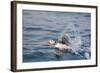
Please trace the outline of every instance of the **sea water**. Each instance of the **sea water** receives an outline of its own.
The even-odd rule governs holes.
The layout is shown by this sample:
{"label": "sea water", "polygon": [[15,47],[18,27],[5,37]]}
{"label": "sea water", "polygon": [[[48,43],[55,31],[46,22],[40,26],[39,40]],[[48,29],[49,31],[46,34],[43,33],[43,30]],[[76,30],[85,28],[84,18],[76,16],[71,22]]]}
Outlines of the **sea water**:
{"label": "sea water", "polygon": [[[22,52],[23,58],[23,62],[30,62],[53,61],[73,60],[80,60],[87,59],[87,60],[91,58],[91,25],[91,15],[90,13],[74,12],[69,12],[51,11],[47,11],[29,10],[23,10],[23,54]],[[62,34],[63,36],[63,32],[69,36],[70,41],[72,45],[71,45],[74,50],[70,52],[65,52],[63,56],[57,56],[55,53],[55,48],[48,45],[48,40],[51,39],[58,39]]]}

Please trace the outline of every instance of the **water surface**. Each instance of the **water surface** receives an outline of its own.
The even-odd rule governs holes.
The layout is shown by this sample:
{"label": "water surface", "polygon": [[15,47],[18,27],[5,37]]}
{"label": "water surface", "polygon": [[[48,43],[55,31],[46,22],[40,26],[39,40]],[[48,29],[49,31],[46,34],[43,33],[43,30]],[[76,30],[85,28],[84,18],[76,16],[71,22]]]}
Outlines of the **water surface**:
{"label": "water surface", "polygon": [[[90,13],[84,13],[74,12],[70,12],[48,11],[29,10],[28,10],[23,10],[23,62],[35,62],[48,61],[52,61],[69,60],[77,60],[90,59],[91,55],[91,40],[91,31],[90,27],[91,27],[90,23],[91,17]],[[63,56],[60,57],[55,54],[55,50],[54,47],[49,47],[47,43],[49,39],[57,39],[65,30],[70,37],[70,38],[73,43],[73,45],[72,43],[73,47],[77,47],[75,49],[78,54],[78,55],[73,52],[65,52]],[[74,44],[76,42],[72,40],[74,39],[72,38],[78,37],[82,38],[80,39],[81,45]]]}

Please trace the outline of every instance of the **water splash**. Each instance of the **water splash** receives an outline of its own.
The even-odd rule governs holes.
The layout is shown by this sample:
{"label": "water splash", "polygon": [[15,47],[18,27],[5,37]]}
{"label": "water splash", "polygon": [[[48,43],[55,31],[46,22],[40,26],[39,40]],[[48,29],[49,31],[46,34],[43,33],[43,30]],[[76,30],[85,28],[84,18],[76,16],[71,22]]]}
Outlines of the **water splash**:
{"label": "water splash", "polygon": [[[90,54],[89,53],[90,49],[89,48],[87,52],[86,50],[88,49],[84,49],[80,46],[82,46],[82,38],[80,34],[80,32],[79,25],[77,24],[72,24],[74,25],[73,30],[72,28],[70,32],[69,31],[69,29],[67,32],[67,29],[68,27],[64,29],[64,30],[60,36],[59,38],[58,36],[58,41],[62,41],[62,39],[64,36],[67,40],[67,42],[70,42],[70,45],[69,45],[71,49],[71,52],[75,54],[76,55],[77,55],[86,59],[89,59],[90,58]],[[71,32],[74,32],[71,34],[69,33]],[[74,36],[73,37],[73,38],[70,37]]]}

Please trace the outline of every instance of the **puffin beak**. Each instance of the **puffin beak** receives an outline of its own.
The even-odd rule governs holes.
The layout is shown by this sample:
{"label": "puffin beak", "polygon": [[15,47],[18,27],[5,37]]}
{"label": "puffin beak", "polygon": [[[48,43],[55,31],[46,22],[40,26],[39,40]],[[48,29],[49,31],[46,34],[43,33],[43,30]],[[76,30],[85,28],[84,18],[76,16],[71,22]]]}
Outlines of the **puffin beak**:
{"label": "puffin beak", "polygon": [[48,45],[51,45],[50,40],[48,41]]}

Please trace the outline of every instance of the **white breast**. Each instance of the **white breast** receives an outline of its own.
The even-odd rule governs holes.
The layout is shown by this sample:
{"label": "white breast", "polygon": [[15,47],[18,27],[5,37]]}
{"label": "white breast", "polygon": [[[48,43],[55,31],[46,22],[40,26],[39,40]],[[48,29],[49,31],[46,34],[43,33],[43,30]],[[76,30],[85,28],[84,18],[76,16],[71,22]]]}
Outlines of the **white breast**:
{"label": "white breast", "polygon": [[55,45],[55,47],[60,49],[61,50],[66,49],[70,49],[70,46],[64,45],[66,44],[58,43]]}

